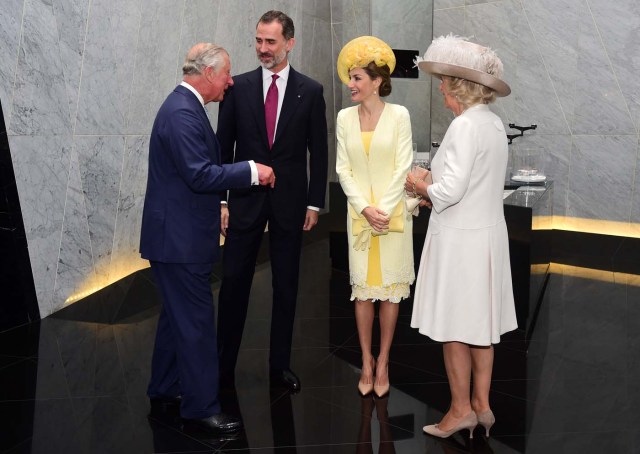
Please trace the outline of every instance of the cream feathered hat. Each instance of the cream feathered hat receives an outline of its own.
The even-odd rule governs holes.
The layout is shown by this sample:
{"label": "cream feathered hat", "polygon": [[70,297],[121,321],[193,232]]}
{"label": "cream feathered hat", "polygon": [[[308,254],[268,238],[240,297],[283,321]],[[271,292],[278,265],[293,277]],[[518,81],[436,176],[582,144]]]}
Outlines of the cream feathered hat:
{"label": "cream feathered hat", "polygon": [[497,96],[503,97],[508,96],[511,92],[509,85],[501,79],[503,72],[503,64],[494,51],[489,48],[471,42],[464,38],[450,34],[435,38],[425,53],[423,58],[417,57],[415,62],[420,69],[436,77],[447,76],[461,78],[484,85],[494,90]]}

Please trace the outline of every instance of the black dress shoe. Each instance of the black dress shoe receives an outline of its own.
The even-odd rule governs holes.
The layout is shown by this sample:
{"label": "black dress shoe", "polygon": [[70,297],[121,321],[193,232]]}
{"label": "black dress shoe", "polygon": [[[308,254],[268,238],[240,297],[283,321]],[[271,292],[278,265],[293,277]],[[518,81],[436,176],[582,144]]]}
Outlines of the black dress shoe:
{"label": "black dress shoe", "polygon": [[270,383],[272,387],[284,387],[294,392],[298,392],[301,388],[301,384],[299,379],[293,371],[289,369],[276,370],[272,369],[270,372]]}
{"label": "black dress shoe", "polygon": [[242,428],[242,423],[240,419],[223,413],[219,413],[202,419],[191,419],[183,418],[184,428],[188,430],[190,429],[202,431],[213,434],[223,434],[237,432]]}

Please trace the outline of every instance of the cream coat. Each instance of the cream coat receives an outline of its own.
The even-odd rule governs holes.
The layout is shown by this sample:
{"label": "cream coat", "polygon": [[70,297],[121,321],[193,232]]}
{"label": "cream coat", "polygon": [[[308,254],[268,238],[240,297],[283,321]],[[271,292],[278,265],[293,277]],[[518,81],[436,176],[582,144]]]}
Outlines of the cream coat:
{"label": "cream coat", "polygon": [[336,168],[339,180],[348,200],[347,228],[349,243],[349,261],[351,285],[366,286],[368,259],[369,250],[357,251],[352,247],[356,238],[352,233],[352,217],[360,216],[363,209],[371,205],[371,192],[373,192],[377,207],[391,214],[400,203],[404,222],[404,233],[391,232],[380,236],[380,255],[383,286],[398,283],[413,283],[415,278],[413,257],[412,234],[412,216],[407,212],[404,202],[404,182],[412,162],[412,137],[409,113],[404,106],[386,103],[372,138],[368,158],[362,140],[357,106],[344,109],[337,114],[337,159]]}
{"label": "cream coat", "polygon": [[457,341],[475,345],[487,345],[499,343],[501,334],[517,328],[510,270],[508,237],[503,208],[503,191],[508,155],[507,141],[503,122],[485,105],[477,105],[468,109],[452,122],[432,163],[432,175],[434,184],[429,187],[428,192],[433,205],[416,285],[411,326],[438,342]]}

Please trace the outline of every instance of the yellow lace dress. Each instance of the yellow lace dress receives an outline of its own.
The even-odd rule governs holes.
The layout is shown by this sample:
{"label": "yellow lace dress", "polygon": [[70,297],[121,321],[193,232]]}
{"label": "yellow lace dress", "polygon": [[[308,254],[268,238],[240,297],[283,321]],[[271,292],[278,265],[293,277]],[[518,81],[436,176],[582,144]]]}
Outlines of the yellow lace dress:
{"label": "yellow lace dress", "polygon": [[[382,300],[380,301],[388,300],[393,303],[398,303],[404,298],[408,298],[410,291],[410,285],[407,283],[399,283],[386,286],[382,286],[382,273],[380,261],[380,240],[385,236],[371,236],[368,258],[367,277],[366,286],[352,285],[352,291],[351,300]],[[372,137],[374,132],[372,131],[365,131],[361,133],[365,151],[368,157]],[[371,202],[375,204],[374,196],[372,190],[371,195]]]}

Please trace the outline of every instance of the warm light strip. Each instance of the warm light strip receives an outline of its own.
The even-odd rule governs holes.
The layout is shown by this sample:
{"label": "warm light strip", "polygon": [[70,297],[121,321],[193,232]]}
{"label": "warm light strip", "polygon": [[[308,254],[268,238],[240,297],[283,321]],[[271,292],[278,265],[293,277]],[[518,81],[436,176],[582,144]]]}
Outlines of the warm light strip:
{"label": "warm light strip", "polygon": [[[560,230],[616,236],[635,238],[640,238],[640,223],[621,222],[562,216],[534,216],[532,220],[532,229],[537,230]],[[552,264],[551,272],[562,272],[569,275],[610,282],[623,283],[640,286],[640,276],[602,271],[557,264]],[[112,276],[103,282],[92,282],[93,285],[86,283],[83,290],[68,297],[65,301],[65,306],[90,295],[140,269],[148,267],[148,262],[137,259],[135,260],[124,260],[125,264],[120,267],[120,272],[118,276]],[[220,237],[220,244],[224,245],[224,237]],[[532,271],[540,273],[545,271],[540,269]]]}
{"label": "warm light strip", "polygon": [[114,271],[107,277],[97,277],[93,275],[87,278],[87,280],[78,287],[77,292],[69,296],[64,302],[64,306],[71,304],[96,292],[142,269],[148,268],[150,266],[148,261],[135,257],[136,258],[122,259],[115,264]]}
{"label": "warm light strip", "polygon": [[640,287],[640,275],[592,269],[568,265],[560,264],[552,262],[550,268],[550,273],[593,280],[615,284],[623,284]]}
{"label": "warm light strip", "polygon": [[534,230],[548,229],[550,225],[553,230],[560,230],[607,235],[634,238],[640,238],[640,223],[623,222],[572,217],[560,216],[534,216],[532,221]]}

